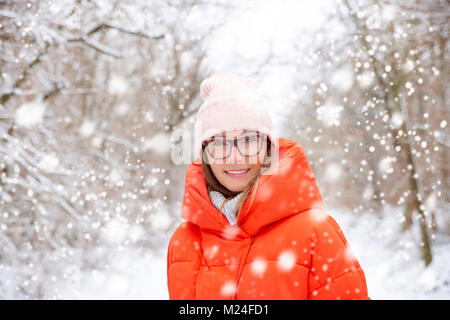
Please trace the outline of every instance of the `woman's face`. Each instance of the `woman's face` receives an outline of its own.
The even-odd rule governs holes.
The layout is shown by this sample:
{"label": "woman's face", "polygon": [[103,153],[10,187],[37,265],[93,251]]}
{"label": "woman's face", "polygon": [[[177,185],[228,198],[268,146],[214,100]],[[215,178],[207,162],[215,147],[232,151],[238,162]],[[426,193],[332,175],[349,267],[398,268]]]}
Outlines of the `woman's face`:
{"label": "woman's face", "polygon": [[[226,131],[212,137],[205,151],[207,157],[213,173],[218,181],[229,190],[235,192],[239,192],[243,191],[249,181],[259,173],[267,148],[267,142],[264,135],[257,135],[255,131],[251,130],[234,130]],[[235,137],[239,146],[239,150],[231,142]],[[228,151],[230,152],[228,157],[224,159],[216,159],[218,157],[224,157]],[[227,148],[224,140],[230,140]],[[212,154],[217,157],[213,158]],[[260,152],[255,154],[258,150]]]}

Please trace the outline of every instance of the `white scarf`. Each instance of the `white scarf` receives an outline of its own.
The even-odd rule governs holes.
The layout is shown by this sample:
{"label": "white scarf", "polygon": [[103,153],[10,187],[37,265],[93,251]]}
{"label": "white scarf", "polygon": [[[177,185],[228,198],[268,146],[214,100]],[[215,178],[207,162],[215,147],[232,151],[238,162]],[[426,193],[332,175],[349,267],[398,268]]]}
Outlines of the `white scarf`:
{"label": "white scarf", "polygon": [[[237,223],[236,212],[233,213],[233,209],[236,203],[239,199],[243,192],[241,192],[233,198],[226,203],[225,204],[222,209],[223,214],[224,214],[232,226],[233,225]],[[212,190],[209,194],[211,201],[216,208],[220,210],[220,208],[222,204],[226,199],[224,195],[220,192]]]}

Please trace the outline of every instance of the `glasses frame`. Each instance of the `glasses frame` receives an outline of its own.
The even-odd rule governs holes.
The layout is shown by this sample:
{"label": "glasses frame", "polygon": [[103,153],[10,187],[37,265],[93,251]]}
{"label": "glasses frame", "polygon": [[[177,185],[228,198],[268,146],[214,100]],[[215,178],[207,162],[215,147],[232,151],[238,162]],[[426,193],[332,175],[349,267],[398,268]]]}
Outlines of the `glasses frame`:
{"label": "glasses frame", "polygon": [[203,144],[205,147],[205,149],[212,158],[216,160],[223,160],[229,158],[230,155],[234,145],[238,151],[242,156],[247,157],[253,157],[258,155],[261,151],[263,144],[264,140],[266,139],[267,135],[263,133],[256,132],[257,138],[259,138],[260,142],[259,144],[257,153],[256,153],[252,155],[247,155],[243,154],[238,146],[238,141],[240,141],[246,138],[247,138],[247,136],[242,138],[225,139],[221,139],[226,142],[227,146],[227,149],[230,143],[232,144],[226,156],[224,157],[217,158],[212,155],[208,149],[208,144],[216,140],[214,138],[207,141],[204,141]]}

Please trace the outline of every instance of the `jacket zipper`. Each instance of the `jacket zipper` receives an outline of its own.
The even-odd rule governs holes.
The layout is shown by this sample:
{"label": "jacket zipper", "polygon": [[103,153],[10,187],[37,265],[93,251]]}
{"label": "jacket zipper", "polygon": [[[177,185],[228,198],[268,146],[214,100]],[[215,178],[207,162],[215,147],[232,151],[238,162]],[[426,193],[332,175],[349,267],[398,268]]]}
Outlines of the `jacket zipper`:
{"label": "jacket zipper", "polygon": [[250,236],[250,243],[246,254],[241,267],[238,273],[236,284],[234,295],[234,299],[232,300],[237,300],[236,297],[238,290],[242,273],[246,263],[250,250],[254,240],[252,236]]}

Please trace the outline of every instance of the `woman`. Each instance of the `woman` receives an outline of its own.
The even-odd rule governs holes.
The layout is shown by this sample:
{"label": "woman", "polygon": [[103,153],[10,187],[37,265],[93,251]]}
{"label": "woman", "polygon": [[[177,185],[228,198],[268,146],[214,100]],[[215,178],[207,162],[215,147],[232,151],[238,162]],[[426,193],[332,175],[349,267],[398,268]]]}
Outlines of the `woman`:
{"label": "woman", "polygon": [[270,116],[264,101],[259,96],[250,80],[223,73],[218,73],[202,82],[200,89],[204,101],[198,112],[195,129],[195,160],[188,166],[181,215],[185,219],[174,232],[169,244],[167,260],[167,271],[169,295],[170,299],[369,299],[364,274],[359,264],[351,252],[339,226],[326,212],[314,177],[302,148],[298,143],[287,139],[275,137]]}

